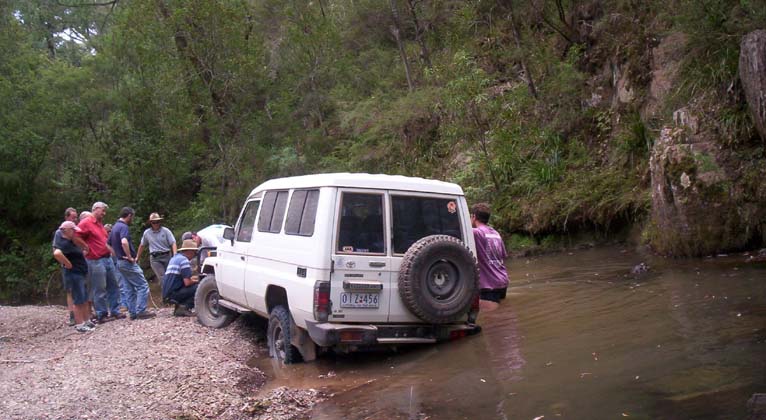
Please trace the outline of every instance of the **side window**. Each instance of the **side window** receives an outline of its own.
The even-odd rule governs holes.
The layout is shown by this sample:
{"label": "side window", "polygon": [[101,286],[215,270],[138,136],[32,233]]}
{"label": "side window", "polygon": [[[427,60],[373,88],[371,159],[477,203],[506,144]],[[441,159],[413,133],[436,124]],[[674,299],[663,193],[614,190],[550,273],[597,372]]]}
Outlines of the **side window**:
{"label": "side window", "polygon": [[426,236],[438,234],[443,234],[452,236],[462,240],[460,220],[456,200],[440,198],[403,196],[392,195],[393,237],[393,250],[395,254],[404,254],[414,242]]}
{"label": "side window", "polygon": [[287,212],[287,216],[285,224],[285,233],[290,235],[313,236],[319,193],[319,189],[313,190],[296,190],[293,192]]}
{"label": "side window", "polygon": [[370,253],[381,254],[385,253],[385,245],[383,224],[383,195],[375,194],[343,193],[341,206],[338,239],[336,250],[341,253]]}
{"label": "side window", "polygon": [[236,236],[236,241],[241,242],[250,242],[254,228],[255,220],[259,207],[260,201],[252,201],[247,204],[240,220]]}
{"label": "side window", "polygon": [[258,224],[258,230],[261,232],[277,233],[281,231],[282,225],[287,203],[288,195],[288,191],[270,191],[265,194],[263,201],[261,215],[260,213]]}

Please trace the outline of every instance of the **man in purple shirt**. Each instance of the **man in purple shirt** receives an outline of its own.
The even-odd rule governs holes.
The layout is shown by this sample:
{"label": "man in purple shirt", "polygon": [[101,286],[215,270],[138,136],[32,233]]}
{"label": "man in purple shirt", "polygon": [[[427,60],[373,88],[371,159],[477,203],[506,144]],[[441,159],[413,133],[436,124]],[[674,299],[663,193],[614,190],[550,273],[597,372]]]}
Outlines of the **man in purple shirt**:
{"label": "man in purple shirt", "polygon": [[500,300],[505,298],[509,281],[507,272],[504,262],[507,256],[503,240],[497,231],[488,225],[490,214],[490,207],[485,203],[477,203],[471,207],[471,219],[476,246],[477,258],[479,266],[480,304],[481,310],[493,310],[498,307]]}

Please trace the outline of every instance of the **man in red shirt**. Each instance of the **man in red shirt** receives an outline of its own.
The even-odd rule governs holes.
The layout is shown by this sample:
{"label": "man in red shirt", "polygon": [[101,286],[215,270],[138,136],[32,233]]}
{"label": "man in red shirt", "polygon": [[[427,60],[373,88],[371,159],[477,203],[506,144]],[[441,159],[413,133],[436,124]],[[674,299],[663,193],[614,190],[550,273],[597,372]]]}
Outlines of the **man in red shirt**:
{"label": "man in red shirt", "polygon": [[93,297],[97,323],[101,323],[113,319],[125,318],[125,315],[119,312],[119,298],[120,292],[111,250],[107,244],[107,235],[103,222],[108,206],[102,202],[95,202],[92,207],[92,215],[80,221],[78,226],[80,231],[75,234],[84,241],[87,246],[86,258],[93,291]]}

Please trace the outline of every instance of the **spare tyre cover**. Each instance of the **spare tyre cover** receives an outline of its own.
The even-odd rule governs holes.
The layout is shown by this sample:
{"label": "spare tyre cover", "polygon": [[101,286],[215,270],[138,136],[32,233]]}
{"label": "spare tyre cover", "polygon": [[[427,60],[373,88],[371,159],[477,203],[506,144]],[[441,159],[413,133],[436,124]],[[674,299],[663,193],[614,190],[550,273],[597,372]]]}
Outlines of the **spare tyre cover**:
{"label": "spare tyre cover", "polygon": [[404,255],[398,278],[398,283],[400,296],[406,307],[422,320],[432,323],[447,323],[457,321],[468,312],[479,291],[478,265],[473,254],[460,239],[446,235],[431,235],[423,238],[414,243]]}

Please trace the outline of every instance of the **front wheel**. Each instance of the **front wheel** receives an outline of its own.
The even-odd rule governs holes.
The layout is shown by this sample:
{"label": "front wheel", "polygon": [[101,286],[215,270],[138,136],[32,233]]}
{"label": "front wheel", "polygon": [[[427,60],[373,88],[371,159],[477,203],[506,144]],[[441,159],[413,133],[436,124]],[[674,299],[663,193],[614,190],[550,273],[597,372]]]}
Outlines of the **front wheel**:
{"label": "front wheel", "polygon": [[269,352],[271,357],[285,364],[290,364],[302,361],[301,356],[297,348],[290,344],[293,334],[291,317],[289,311],[283,306],[277,306],[272,309],[268,324],[267,335]]}
{"label": "front wheel", "polygon": [[235,312],[223,307],[218,304],[219,296],[216,281],[214,275],[206,275],[197,288],[195,295],[195,304],[198,321],[203,325],[214,328],[222,328],[228,325],[239,315]]}

